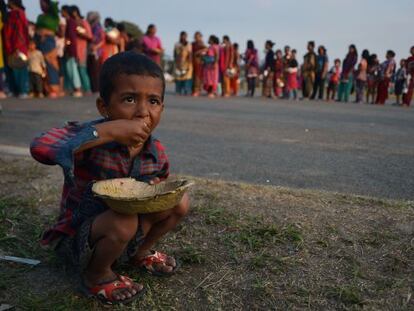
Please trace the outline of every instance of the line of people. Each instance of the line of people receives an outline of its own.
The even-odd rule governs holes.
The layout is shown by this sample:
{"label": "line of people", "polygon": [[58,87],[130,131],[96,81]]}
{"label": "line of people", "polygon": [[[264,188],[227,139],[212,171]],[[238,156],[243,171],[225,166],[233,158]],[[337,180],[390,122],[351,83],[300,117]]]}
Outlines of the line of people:
{"label": "line of people", "polygon": [[100,68],[105,60],[114,54],[127,50],[135,50],[146,54],[160,65],[163,51],[160,39],[155,35],[156,31],[155,25],[150,25],[145,35],[141,38],[134,38],[126,31],[124,23],[116,23],[112,18],[106,18],[102,25],[99,13],[95,11],[89,12],[85,18],[78,7],[65,5],[59,8],[57,1],[47,0],[40,0],[41,13],[35,23],[28,21],[22,0],[0,0],[0,27],[2,31],[0,38],[0,98],[5,98],[9,96],[16,96],[20,98],[39,97],[47,96],[51,98],[55,98],[69,94],[75,97],[79,97],[98,92],[99,88],[99,76]]}
{"label": "line of people", "polygon": [[355,103],[385,104],[391,92],[396,95],[396,105],[409,106],[413,95],[414,83],[414,46],[410,50],[410,57],[401,60],[399,69],[396,68],[395,53],[391,50],[387,51],[384,62],[380,62],[377,55],[364,49],[358,63],[358,53],[355,45],[351,44],[343,61],[335,59],[331,68],[326,48],[321,44],[315,53],[315,41],[310,41],[307,45],[307,52],[304,56],[302,64],[297,61],[297,51],[286,45],[283,51],[279,49],[274,50],[274,42],[267,40],[265,44],[265,58],[263,62],[259,63],[259,54],[252,40],[247,41],[245,53],[240,53],[238,44],[231,41],[228,35],[223,36],[221,42],[217,36],[211,35],[205,45],[201,32],[196,32],[192,44],[188,40],[188,34],[183,30],[174,48],[174,75],[177,94],[199,96],[204,89],[208,97],[214,98],[219,95],[226,97],[238,95],[241,80],[246,82],[246,96],[254,96],[258,83],[262,81],[262,96],[272,98],[299,99],[298,90],[302,91],[302,99],[336,100],[342,102],[349,102],[351,93],[355,93]]}
{"label": "line of people", "polygon": [[[358,54],[355,45],[351,45],[344,60],[335,59],[330,69],[326,47],[320,45],[315,53],[315,42],[309,41],[303,63],[299,64],[296,50],[285,45],[284,50],[274,50],[274,42],[268,40],[265,44],[265,59],[260,63],[258,50],[252,40],[248,40],[245,51],[241,54],[238,43],[232,43],[228,35],[223,36],[221,42],[217,36],[211,35],[205,45],[201,32],[195,33],[193,42],[189,42],[187,33],[183,31],[174,47],[174,75],[177,94],[199,96],[204,90],[210,98],[219,95],[226,97],[238,95],[241,81],[246,85],[246,96],[254,96],[257,87],[262,81],[262,96],[273,98],[299,99],[299,89],[303,99],[322,99],[348,102],[353,90],[356,102],[384,104],[392,91],[396,96],[396,105],[409,106],[413,95],[414,83],[414,46],[410,51],[411,56],[400,61],[400,68],[396,70],[395,53],[391,50],[387,52],[385,61],[380,63],[377,55],[364,50],[358,62]],[[0,27],[2,31],[0,38],[0,98],[15,96],[23,98],[48,96],[54,98],[70,94],[77,97],[98,92],[100,67],[107,58],[119,52],[133,50],[145,54],[161,66],[163,59],[164,50],[155,25],[149,25],[143,38],[133,38],[127,33],[124,23],[117,23],[107,17],[102,25],[98,11],[89,12],[85,19],[78,7],[64,5],[59,9],[57,2],[52,0],[40,0],[41,13],[34,24],[26,19],[25,8],[21,0],[0,0]]]}

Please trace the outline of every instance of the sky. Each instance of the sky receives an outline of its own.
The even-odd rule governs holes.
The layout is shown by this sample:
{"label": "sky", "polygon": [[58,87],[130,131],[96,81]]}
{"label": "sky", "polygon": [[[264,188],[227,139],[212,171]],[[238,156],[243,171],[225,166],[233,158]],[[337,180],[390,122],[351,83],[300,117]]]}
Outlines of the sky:
{"label": "sky", "polygon": [[[63,0],[59,4],[74,4],[79,6],[83,15],[92,10],[98,10],[103,18],[110,17],[118,21],[125,20],[137,23],[144,31],[149,23],[157,24],[158,35],[161,39],[167,54],[172,55],[173,47],[181,30],[187,31],[192,38],[193,33],[198,30],[202,32],[206,41],[211,33],[221,37],[227,33],[233,42],[238,42],[243,52],[247,39],[253,39],[258,49],[262,52],[265,40],[269,39],[276,43],[275,48],[282,48],[287,45],[297,49],[300,56],[306,52],[306,42],[313,39],[317,45],[323,44],[328,50],[328,55],[331,60],[335,58],[344,58],[349,44],[355,43],[360,54],[364,48],[384,59],[386,50],[393,49],[397,55],[397,59],[407,57],[410,46],[414,45],[414,36],[411,32],[413,27],[414,0],[284,0],[211,0],[205,1],[193,0],[72,0]],[[35,20],[40,11],[38,0],[23,0],[29,20]]]}

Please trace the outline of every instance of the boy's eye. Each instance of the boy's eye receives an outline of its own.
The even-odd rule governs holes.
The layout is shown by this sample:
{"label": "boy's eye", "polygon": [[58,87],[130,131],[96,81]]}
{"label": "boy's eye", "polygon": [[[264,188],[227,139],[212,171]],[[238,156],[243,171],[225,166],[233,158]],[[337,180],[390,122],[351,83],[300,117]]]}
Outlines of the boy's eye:
{"label": "boy's eye", "polygon": [[155,98],[151,98],[150,101],[151,104],[154,105],[159,105],[160,103],[160,101],[159,100]]}
{"label": "boy's eye", "polygon": [[126,96],[123,101],[128,104],[135,104],[136,101],[134,97],[132,96]]}

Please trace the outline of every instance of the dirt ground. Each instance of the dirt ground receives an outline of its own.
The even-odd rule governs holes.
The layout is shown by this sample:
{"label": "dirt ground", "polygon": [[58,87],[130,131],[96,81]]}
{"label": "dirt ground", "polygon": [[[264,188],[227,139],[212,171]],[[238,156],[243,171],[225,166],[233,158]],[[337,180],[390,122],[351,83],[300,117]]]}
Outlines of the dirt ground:
{"label": "dirt ground", "polygon": [[[373,198],[321,192],[223,182],[193,178],[197,184],[191,191],[192,205],[191,212],[182,224],[156,247],[180,259],[183,265],[177,274],[169,278],[155,278],[125,266],[118,267],[117,272],[125,273],[144,284],[147,291],[142,299],[129,306],[115,309],[132,310],[357,310],[414,310],[414,202],[380,200]],[[18,310],[101,310],[101,304],[77,294],[78,278],[63,266],[51,251],[41,249],[38,243],[39,237],[46,226],[56,218],[62,180],[59,168],[42,166],[27,158],[14,158],[1,156],[0,164],[0,254],[40,259],[42,263],[35,267],[0,261],[0,303],[13,305]]]}

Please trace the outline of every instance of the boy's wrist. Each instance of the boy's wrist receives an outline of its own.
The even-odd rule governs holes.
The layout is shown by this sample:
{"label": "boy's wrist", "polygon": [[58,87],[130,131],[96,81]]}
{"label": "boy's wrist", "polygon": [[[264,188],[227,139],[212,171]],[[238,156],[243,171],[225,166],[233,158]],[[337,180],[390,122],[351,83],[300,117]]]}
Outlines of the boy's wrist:
{"label": "boy's wrist", "polygon": [[113,140],[113,137],[111,129],[111,124],[110,126],[111,121],[107,122],[106,122],[95,125],[95,130],[97,135],[94,134],[96,137],[106,141],[110,141]]}

